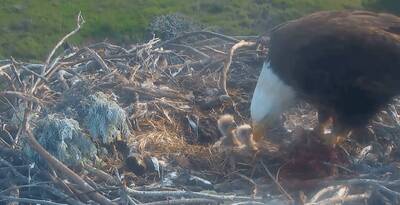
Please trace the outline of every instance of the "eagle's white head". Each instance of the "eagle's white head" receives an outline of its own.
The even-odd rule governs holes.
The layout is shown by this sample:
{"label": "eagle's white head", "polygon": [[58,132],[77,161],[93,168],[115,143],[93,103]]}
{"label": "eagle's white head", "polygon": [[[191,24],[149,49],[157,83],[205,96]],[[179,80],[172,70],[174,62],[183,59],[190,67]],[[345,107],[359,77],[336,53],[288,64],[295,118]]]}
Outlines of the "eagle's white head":
{"label": "eagle's white head", "polygon": [[292,103],[295,96],[295,93],[292,88],[285,84],[273,71],[269,62],[265,62],[263,66],[262,70],[258,79],[256,87],[252,98],[251,105],[250,109],[253,126],[253,133],[255,140],[259,140],[263,136],[266,129],[275,124],[279,118],[282,111],[286,108]]}

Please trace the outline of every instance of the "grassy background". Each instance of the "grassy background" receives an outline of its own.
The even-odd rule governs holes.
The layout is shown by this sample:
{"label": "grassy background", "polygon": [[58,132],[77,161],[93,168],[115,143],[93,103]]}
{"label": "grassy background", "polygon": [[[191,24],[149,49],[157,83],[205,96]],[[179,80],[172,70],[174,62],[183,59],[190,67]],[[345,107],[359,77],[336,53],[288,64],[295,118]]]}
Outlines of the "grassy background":
{"label": "grassy background", "polygon": [[152,18],[159,15],[180,12],[203,24],[218,27],[225,33],[235,35],[252,35],[261,33],[271,26],[283,21],[297,17],[318,10],[341,9],[345,8],[350,9],[367,7],[381,10],[400,11],[400,0],[220,0],[216,1],[212,0],[103,0],[99,1],[95,0],[0,0],[0,58],[6,58],[12,56],[22,59],[34,59],[43,60],[50,49],[63,35],[74,28],[76,14],[81,10],[86,20],[86,23],[80,33],[72,38],[72,42],[82,44],[106,39],[118,43],[132,43],[142,40],[146,33],[146,29]]}

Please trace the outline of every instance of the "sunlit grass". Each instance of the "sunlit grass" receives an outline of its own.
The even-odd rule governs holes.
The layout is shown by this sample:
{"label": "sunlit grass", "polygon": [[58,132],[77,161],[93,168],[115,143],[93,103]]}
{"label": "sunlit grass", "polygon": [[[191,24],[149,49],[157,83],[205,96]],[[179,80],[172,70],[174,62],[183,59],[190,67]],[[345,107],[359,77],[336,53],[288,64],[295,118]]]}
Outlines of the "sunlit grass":
{"label": "sunlit grass", "polygon": [[241,35],[258,34],[265,30],[272,25],[284,20],[291,19],[316,10],[351,8],[359,8],[362,0],[236,0],[151,0],[104,0],[100,1],[90,0],[36,0],[32,1],[18,0],[1,0],[0,5],[0,57],[12,56],[27,59],[44,59],[46,54],[62,35],[68,32],[74,27],[76,14],[81,10],[87,22],[79,34],[72,39],[76,43],[82,43],[107,39],[121,43],[131,43],[142,40],[145,35],[146,28],[154,16],[165,14],[179,12],[187,15],[204,24],[219,27],[224,33]]}

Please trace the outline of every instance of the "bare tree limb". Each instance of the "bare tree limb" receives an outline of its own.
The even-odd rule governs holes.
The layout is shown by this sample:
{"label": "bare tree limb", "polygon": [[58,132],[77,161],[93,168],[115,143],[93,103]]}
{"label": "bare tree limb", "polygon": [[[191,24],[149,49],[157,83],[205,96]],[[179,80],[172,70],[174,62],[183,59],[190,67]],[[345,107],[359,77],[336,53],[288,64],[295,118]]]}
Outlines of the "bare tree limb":
{"label": "bare tree limb", "polygon": [[319,191],[311,198],[310,203],[312,203],[316,202],[320,200],[322,196],[328,193],[336,191],[343,187],[342,185],[337,185],[339,186],[330,186],[323,189]]}
{"label": "bare tree limb", "polygon": [[[51,60],[53,57],[57,49],[70,37],[76,33],[81,29],[81,26],[86,22],[81,14],[81,12],[79,12],[77,18],[77,24],[75,29],[63,37],[56,45],[53,49],[48,56],[46,60],[43,68],[43,72],[40,74],[43,76],[45,76],[49,78],[48,74],[51,73],[54,67],[54,63],[51,67],[49,67]],[[34,93],[37,87],[41,81],[41,78],[38,78],[30,90],[30,93]]]}
{"label": "bare tree limb", "polygon": [[85,21],[82,15],[81,16],[81,12],[79,12],[77,18],[77,24],[75,29],[63,37],[56,45],[50,53],[47,58],[45,62],[43,71],[46,73],[41,73],[46,75],[49,71],[47,71],[48,67],[50,64],[50,62],[56,51],[67,39],[76,33],[81,29],[81,27],[85,22]]}

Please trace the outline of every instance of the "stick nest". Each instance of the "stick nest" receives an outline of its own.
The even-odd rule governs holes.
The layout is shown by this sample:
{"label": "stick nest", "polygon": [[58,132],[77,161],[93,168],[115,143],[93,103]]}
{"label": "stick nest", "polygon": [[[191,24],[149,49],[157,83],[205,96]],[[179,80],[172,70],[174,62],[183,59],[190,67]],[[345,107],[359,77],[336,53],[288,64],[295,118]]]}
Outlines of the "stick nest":
{"label": "stick nest", "polygon": [[[160,204],[177,203],[215,204],[230,201],[245,201],[253,203],[278,203],[300,201],[305,204],[337,204],[367,200],[371,202],[396,201],[400,195],[396,190],[400,183],[392,180],[399,175],[397,163],[399,150],[400,101],[396,100],[375,118],[361,138],[369,138],[365,142],[351,138],[342,147],[350,163],[345,166],[326,164],[326,166],[339,166],[343,178],[351,180],[308,179],[296,184],[298,178],[284,178],[295,174],[286,172],[284,167],[295,166],[286,158],[275,159],[269,158],[253,163],[251,158],[239,159],[233,168],[230,159],[236,153],[214,150],[211,145],[221,137],[217,127],[217,119],[221,114],[230,113],[240,125],[249,121],[249,102],[265,57],[256,48],[255,37],[234,37],[206,31],[198,31],[182,34],[165,41],[155,38],[146,43],[124,47],[105,42],[98,43],[79,48],[66,43],[67,38],[78,32],[84,22],[83,18],[79,15],[76,29],[60,40],[43,63],[35,64],[18,61],[12,58],[0,61],[1,85],[4,89],[0,93],[2,101],[1,110],[0,160],[2,177],[0,199],[7,201],[21,201],[29,203],[53,203],[86,204],[92,201],[101,204],[135,204],[156,201]],[[269,134],[278,146],[296,140],[297,130],[315,128],[317,112],[309,105],[301,102],[284,113],[280,125]],[[60,157],[59,150],[47,146],[49,140],[61,139],[60,147],[72,147],[73,153],[66,153],[67,160]],[[209,183],[216,183],[212,186],[215,191],[241,193],[249,196],[226,195],[192,191],[205,186],[209,188]],[[190,170],[186,183],[178,185],[176,174]],[[133,174],[127,168],[129,159],[135,167],[141,167],[142,174]],[[30,155],[34,150],[50,167],[36,166],[39,157]],[[67,145],[66,139],[85,142],[87,146],[76,148],[72,143]],[[76,155],[84,148],[90,151],[88,159],[80,161],[84,156]],[[149,159],[156,173],[148,174]],[[154,186],[153,182],[167,185],[172,178],[174,185]],[[28,153],[21,151],[21,146],[29,145]],[[279,151],[284,152],[291,147],[286,145]],[[194,180],[196,185],[187,185]],[[183,191],[176,187],[187,187]],[[308,183],[313,189],[305,188]],[[298,189],[305,189],[300,195]],[[292,187],[287,192],[284,187]],[[207,178],[210,182],[196,176]],[[92,157],[94,151],[97,155]]]}

